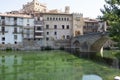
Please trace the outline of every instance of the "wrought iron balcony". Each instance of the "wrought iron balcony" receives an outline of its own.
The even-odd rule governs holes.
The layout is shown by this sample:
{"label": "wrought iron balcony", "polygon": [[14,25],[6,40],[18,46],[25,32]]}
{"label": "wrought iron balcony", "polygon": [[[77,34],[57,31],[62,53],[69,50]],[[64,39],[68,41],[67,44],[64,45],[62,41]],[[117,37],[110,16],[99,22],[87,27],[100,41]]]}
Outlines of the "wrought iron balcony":
{"label": "wrought iron balcony", "polygon": [[8,31],[0,31],[0,33],[8,33]]}

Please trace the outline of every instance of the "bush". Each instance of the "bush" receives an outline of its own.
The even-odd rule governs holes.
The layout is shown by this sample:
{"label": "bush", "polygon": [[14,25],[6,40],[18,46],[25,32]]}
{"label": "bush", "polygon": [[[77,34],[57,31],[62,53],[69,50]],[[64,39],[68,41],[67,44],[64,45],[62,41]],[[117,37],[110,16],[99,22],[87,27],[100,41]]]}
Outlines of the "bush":
{"label": "bush", "polygon": [[105,47],[104,50],[111,50],[111,48],[109,47]]}
{"label": "bush", "polygon": [[41,49],[41,51],[47,50],[51,50],[53,49],[49,46],[42,46]]}
{"label": "bush", "polygon": [[12,51],[12,48],[6,48],[6,51]]}
{"label": "bush", "polygon": [[64,50],[66,49],[62,46],[58,49],[60,50]]}

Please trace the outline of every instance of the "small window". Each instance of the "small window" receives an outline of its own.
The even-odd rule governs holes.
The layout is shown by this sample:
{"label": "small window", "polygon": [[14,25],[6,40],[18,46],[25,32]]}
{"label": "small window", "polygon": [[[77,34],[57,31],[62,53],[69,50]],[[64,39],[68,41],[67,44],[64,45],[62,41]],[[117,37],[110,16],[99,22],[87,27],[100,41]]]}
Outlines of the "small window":
{"label": "small window", "polygon": [[37,30],[42,30],[41,27],[37,27]]}
{"label": "small window", "polygon": [[38,16],[37,20],[40,21],[40,18]]}
{"label": "small window", "polygon": [[69,25],[67,25],[67,29],[69,29]]}
{"label": "small window", "polygon": [[64,29],[64,27],[66,26],[62,25],[62,29]]}
{"label": "small window", "polygon": [[51,20],[52,20],[51,16],[50,19]]}
{"label": "small window", "polygon": [[54,32],[54,35],[57,35],[57,32]]}
{"label": "small window", "polygon": [[17,33],[17,28],[15,26],[14,31],[14,33]]}
{"label": "small window", "polygon": [[47,35],[49,35],[49,32],[47,32]]}
{"label": "small window", "polygon": [[58,20],[58,18],[55,19]]}
{"label": "small window", "polygon": [[61,18],[58,19],[61,20]]}
{"label": "small window", "polygon": [[66,21],[66,18],[63,19]]}
{"label": "small window", "polygon": [[1,19],[5,19],[5,17],[3,16],[1,16]]}
{"label": "small window", "polygon": [[57,25],[54,25],[54,29],[57,29]]}
{"label": "small window", "polygon": [[55,18],[52,19],[55,20]]}
{"label": "small window", "polygon": [[5,37],[2,37],[2,41],[5,41]]}
{"label": "small window", "polygon": [[70,37],[71,36],[67,35],[67,39],[70,39]]}
{"label": "small window", "polygon": [[67,18],[67,21],[69,21],[69,18]]}
{"label": "small window", "polygon": [[4,32],[5,31],[5,27],[1,27],[2,32]]}
{"label": "small window", "polygon": [[49,39],[47,36],[46,40],[48,41]]}
{"label": "small window", "polygon": [[17,39],[17,35],[14,35],[14,39],[16,40]]}
{"label": "small window", "polygon": [[47,17],[47,20],[49,20],[49,17]]}
{"label": "small window", "polygon": [[2,42],[2,44],[5,44],[5,42]]}
{"label": "small window", "polygon": [[15,44],[17,44],[16,40],[14,43]]}
{"label": "small window", "polygon": [[2,36],[3,35],[6,33],[2,32]]}
{"label": "small window", "polygon": [[46,29],[49,29],[49,25],[46,25]]}

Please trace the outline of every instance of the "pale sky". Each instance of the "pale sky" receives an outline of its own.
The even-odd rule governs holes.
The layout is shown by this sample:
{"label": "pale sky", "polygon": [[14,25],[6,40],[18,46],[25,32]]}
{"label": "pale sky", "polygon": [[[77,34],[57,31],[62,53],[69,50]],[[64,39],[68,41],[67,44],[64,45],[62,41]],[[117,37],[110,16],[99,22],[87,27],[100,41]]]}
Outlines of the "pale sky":
{"label": "pale sky", "polygon": [[[66,6],[70,6],[70,12],[73,13],[73,12],[76,13],[82,13],[84,17],[96,18],[98,15],[102,15],[102,13],[100,11],[101,8],[103,8],[103,6],[105,3],[105,1],[103,0],[39,0],[39,2],[44,3],[46,3],[48,9],[58,9],[64,11],[64,7]],[[0,12],[5,13],[3,12],[7,12],[13,10],[17,10],[22,9],[22,5],[28,3],[26,2],[30,2],[33,0],[1,0],[0,3]]]}

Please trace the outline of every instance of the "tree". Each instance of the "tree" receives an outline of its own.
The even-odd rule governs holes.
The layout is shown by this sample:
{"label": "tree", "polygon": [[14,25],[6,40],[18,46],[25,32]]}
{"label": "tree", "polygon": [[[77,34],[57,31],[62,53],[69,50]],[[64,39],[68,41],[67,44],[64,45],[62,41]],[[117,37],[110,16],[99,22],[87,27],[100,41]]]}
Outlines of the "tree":
{"label": "tree", "polygon": [[110,34],[110,36],[112,39],[113,40],[119,43],[118,44],[117,46],[120,48],[120,0],[105,0],[106,4],[104,5],[104,9],[101,9],[101,11],[103,14],[104,15],[100,18],[105,21],[106,21],[109,26],[110,26],[109,30]]}

